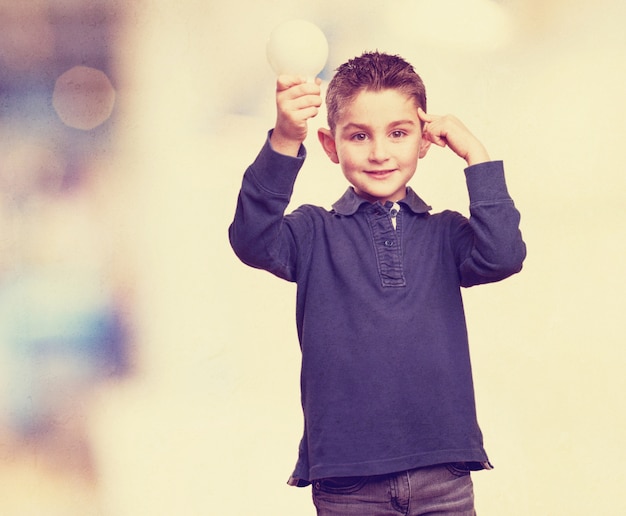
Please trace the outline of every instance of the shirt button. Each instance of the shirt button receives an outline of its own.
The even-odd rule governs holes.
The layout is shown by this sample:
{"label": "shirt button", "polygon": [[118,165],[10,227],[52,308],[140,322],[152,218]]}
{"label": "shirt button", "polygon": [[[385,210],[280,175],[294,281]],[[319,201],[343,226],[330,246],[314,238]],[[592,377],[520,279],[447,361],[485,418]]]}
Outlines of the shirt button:
{"label": "shirt button", "polygon": [[390,210],[390,213],[391,217],[396,217],[398,213],[398,210],[394,208]]}
{"label": "shirt button", "polygon": [[388,247],[392,247],[394,244],[395,243],[391,240],[386,240],[384,243],[385,246]]}

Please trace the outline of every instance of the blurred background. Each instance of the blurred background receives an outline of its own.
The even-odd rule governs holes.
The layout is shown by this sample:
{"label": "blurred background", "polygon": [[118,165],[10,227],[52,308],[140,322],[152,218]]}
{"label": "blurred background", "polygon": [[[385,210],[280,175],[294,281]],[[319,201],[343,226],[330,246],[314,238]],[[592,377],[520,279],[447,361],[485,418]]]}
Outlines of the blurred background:
{"label": "blurred background", "polygon": [[[484,516],[625,514],[626,411],[624,405],[626,350],[623,323],[626,282],[625,178],[622,140],[626,137],[625,3],[614,0],[458,0],[201,2],[196,0],[139,2],[68,0],[0,1],[0,514],[9,516],[172,515],[314,515],[309,489],[289,488],[285,483],[295,463],[302,422],[299,400],[299,355],[294,316],[294,286],[238,263],[226,239],[243,171],[256,155],[274,121],[274,78],[265,58],[265,43],[273,27],[288,18],[305,18],[319,25],[330,40],[330,58],[321,76],[326,84],[339,64],[363,51],[376,49],[400,54],[413,63],[428,87],[430,113],[455,113],[483,140],[494,159],[505,159],[509,188],[522,214],[522,227],[529,253],[524,272],[502,283],[465,290],[480,422],[495,470],[474,475],[478,513]],[[448,208],[468,213],[462,162],[446,150],[432,149],[411,184],[436,211]],[[293,206],[306,202],[328,207],[347,188],[341,172],[318,148],[314,130],[325,123],[323,113],[311,123],[307,161],[296,186]]]}

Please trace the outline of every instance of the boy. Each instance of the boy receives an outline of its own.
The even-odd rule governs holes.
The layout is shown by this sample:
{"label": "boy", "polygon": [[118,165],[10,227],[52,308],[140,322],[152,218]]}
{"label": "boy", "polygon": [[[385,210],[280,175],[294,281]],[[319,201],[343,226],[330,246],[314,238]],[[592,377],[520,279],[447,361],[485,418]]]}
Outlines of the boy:
{"label": "boy", "polygon": [[[351,186],[330,211],[307,204],[284,216],[296,177],[305,157],[304,143],[308,119],[316,115],[321,104],[319,81],[309,84],[296,77],[280,77],[277,82],[277,122],[263,149],[245,173],[234,220],[229,231],[232,247],[243,262],[297,283],[296,323],[302,352],[301,389],[305,428],[291,485],[313,485],[313,498],[319,516],[354,516],[475,514],[470,470],[490,468],[477,421],[467,337],[460,287],[498,281],[520,271],[526,250],[519,229],[519,214],[506,190],[502,162],[491,162],[484,146],[454,117],[427,115],[425,86],[410,64],[398,57],[376,52],[355,58],[339,67],[326,92],[329,128],[319,130],[318,137],[331,162],[339,164]],[[407,185],[431,143],[451,149],[467,162],[466,177],[470,200],[470,220],[455,212],[429,213],[430,208]]]}

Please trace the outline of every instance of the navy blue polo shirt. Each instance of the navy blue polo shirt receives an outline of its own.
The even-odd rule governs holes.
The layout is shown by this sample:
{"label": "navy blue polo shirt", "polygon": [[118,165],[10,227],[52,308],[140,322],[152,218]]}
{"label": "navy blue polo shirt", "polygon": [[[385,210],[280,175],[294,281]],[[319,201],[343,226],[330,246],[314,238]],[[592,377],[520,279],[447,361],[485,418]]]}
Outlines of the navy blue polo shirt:
{"label": "navy blue polo shirt", "polygon": [[297,158],[275,154],[268,141],[244,176],[235,216],[229,231],[232,247],[243,262],[297,284],[296,326],[302,354],[301,395],[305,426],[297,464],[290,483],[303,486],[315,479],[340,476],[377,475],[448,462],[488,462],[477,420],[467,334],[460,287],[499,281],[521,270],[526,251],[519,228],[520,217],[506,188],[502,162],[491,162],[468,167],[465,171],[470,200],[470,218],[453,211],[430,214],[431,208],[408,187],[406,197],[395,206],[369,202],[359,197],[351,187],[329,210],[307,204],[285,215],[295,180],[305,157],[304,147]]}

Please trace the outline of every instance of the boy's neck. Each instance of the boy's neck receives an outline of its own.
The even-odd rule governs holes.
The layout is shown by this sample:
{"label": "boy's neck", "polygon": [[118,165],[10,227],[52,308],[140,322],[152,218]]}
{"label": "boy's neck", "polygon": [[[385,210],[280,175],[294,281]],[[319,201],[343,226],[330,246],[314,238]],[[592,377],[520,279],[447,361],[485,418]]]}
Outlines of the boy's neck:
{"label": "boy's neck", "polygon": [[384,199],[386,200],[378,199],[374,199],[365,195],[359,194],[353,187],[354,193],[360,198],[372,204],[379,204],[382,206],[386,206],[388,207],[394,204],[398,203],[406,198],[407,190],[405,186],[404,196],[398,199]]}

